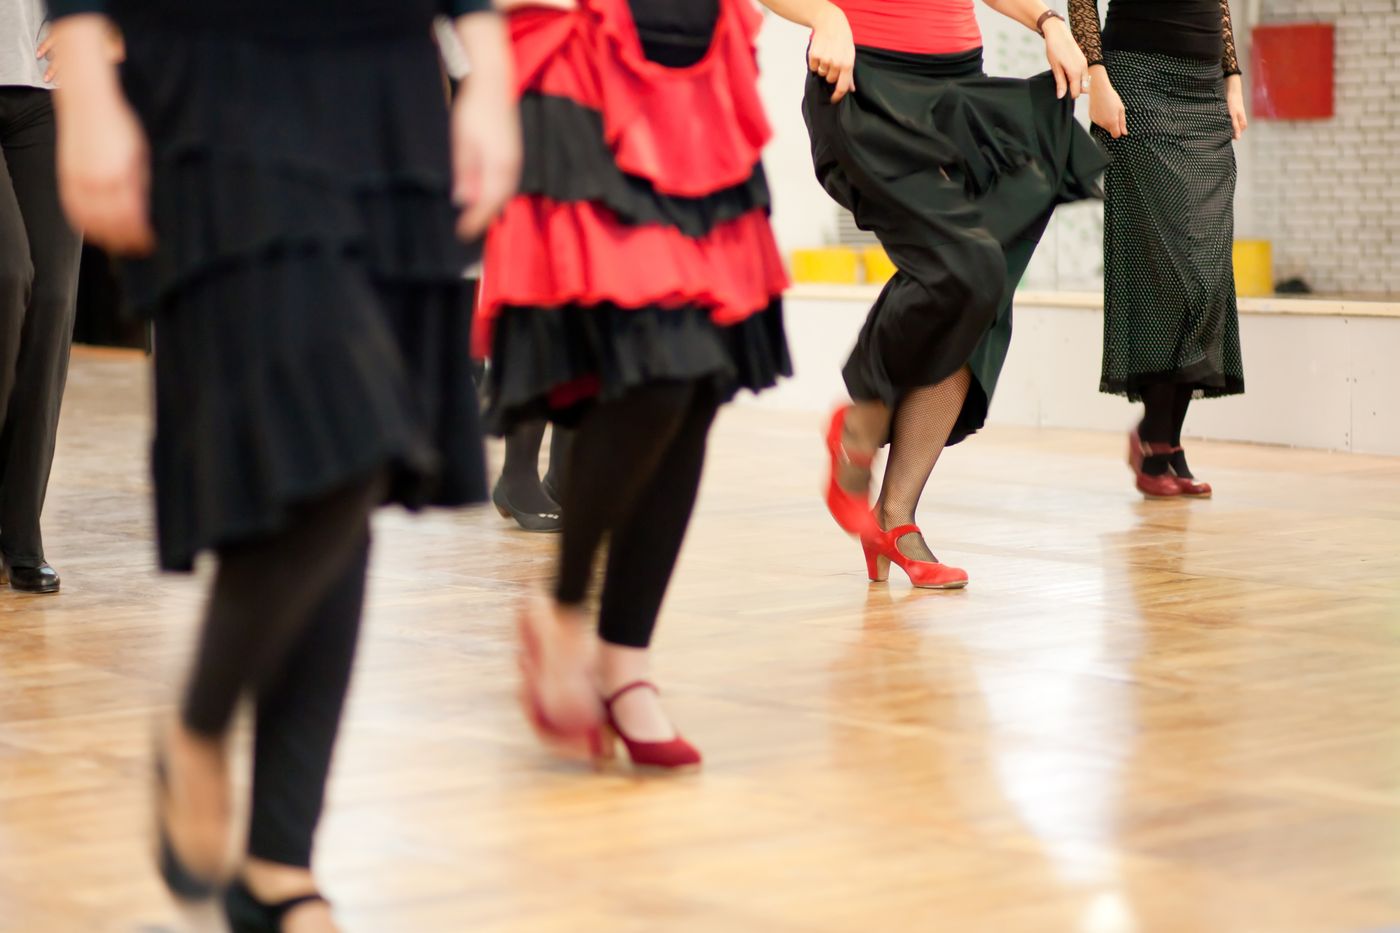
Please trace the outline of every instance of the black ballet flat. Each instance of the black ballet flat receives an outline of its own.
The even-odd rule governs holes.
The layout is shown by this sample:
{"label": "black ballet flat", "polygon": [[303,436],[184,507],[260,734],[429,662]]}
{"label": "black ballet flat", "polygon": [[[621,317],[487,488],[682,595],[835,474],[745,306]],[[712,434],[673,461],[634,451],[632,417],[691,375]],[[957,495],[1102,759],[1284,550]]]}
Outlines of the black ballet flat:
{"label": "black ballet flat", "polygon": [[33,594],[53,594],[60,590],[61,580],[57,572],[46,562],[34,567],[0,567],[0,585],[7,583],[17,592]]}
{"label": "black ballet flat", "polygon": [[322,895],[315,892],[295,897],[273,904],[265,904],[257,899],[242,880],[238,879],[226,891],[224,897],[224,911],[231,933],[282,933],[282,922],[289,913],[297,908],[310,903],[328,903]]}
{"label": "black ballet flat", "polygon": [[513,519],[522,530],[534,533],[560,533],[563,527],[562,512],[558,511],[535,513],[518,510],[511,504],[504,491],[502,483],[498,482],[493,490],[492,501],[502,518]]}
{"label": "black ballet flat", "polygon": [[157,749],[155,757],[155,776],[158,797],[156,806],[157,866],[160,875],[170,893],[179,900],[190,902],[204,901],[213,897],[218,891],[218,879],[205,878],[187,867],[177,853],[162,815],[162,805],[165,798],[169,796],[169,778],[163,750]]}

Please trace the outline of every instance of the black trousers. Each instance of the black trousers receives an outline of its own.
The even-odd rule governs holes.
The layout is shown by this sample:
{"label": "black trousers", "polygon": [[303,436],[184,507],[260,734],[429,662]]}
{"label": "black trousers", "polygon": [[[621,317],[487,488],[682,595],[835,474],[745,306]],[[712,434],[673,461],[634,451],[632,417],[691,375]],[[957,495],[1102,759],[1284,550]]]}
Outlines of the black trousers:
{"label": "black trousers", "polygon": [[12,566],[36,566],[45,560],[40,523],[50,472],[74,323],[76,291],[81,239],[66,223],[59,201],[55,165],[55,132],[50,91],[18,87],[0,87],[0,555]]}
{"label": "black trousers", "polygon": [[384,483],[377,478],[354,484],[294,508],[283,528],[275,534],[220,548],[218,570],[192,674],[182,708],[182,720],[189,730],[214,739],[226,734],[240,699],[248,695],[255,702],[256,718],[249,856],[281,864],[309,868],[334,747],[357,648],[370,544],[369,516],[384,494]]}

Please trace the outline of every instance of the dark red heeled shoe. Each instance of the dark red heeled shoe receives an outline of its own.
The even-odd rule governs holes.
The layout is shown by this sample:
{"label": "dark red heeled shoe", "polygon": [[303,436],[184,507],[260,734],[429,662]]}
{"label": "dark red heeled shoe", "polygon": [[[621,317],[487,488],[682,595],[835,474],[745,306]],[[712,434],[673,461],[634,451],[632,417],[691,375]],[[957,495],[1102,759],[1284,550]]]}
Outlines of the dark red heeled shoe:
{"label": "dark red heeled shoe", "polygon": [[614,707],[624,696],[635,690],[644,689],[659,693],[659,689],[649,681],[637,681],[620,688],[603,702],[606,713],[606,726],[594,748],[594,759],[607,760],[614,757],[616,741],[621,740],[634,766],[671,771],[698,768],[703,761],[700,751],[678,734],[674,738],[663,742],[643,742],[632,739],[622,730],[614,713]]}
{"label": "dark red heeled shoe", "polygon": [[839,477],[841,468],[847,464],[863,469],[870,469],[874,458],[874,454],[863,454],[850,451],[843,442],[843,437],[846,418],[854,406],[838,407],[832,414],[826,436],[826,443],[830,459],[830,475],[826,491],[826,503],[831,514],[841,528],[851,534],[859,536],[879,529],[871,517],[870,492],[868,488],[861,493],[850,492],[840,486]]}
{"label": "dark red heeled shoe", "polygon": [[[1190,498],[1213,498],[1213,489],[1209,483],[1201,482],[1190,476],[1183,476],[1175,472],[1173,467],[1172,474],[1182,496]],[[1175,455],[1183,452],[1181,446],[1172,448],[1171,453]]]}
{"label": "dark red heeled shoe", "polygon": [[969,579],[966,571],[934,561],[915,560],[904,555],[898,548],[898,540],[909,534],[922,534],[917,525],[909,524],[894,528],[887,532],[878,530],[873,535],[867,534],[862,537],[862,543],[865,553],[870,582],[885,582],[888,578],[890,563],[895,564],[904,570],[914,587],[930,589],[962,589],[968,585]]}
{"label": "dark red heeled shoe", "polygon": [[1143,472],[1144,459],[1151,453],[1149,445],[1141,439],[1136,429],[1129,434],[1128,463],[1136,478],[1136,487],[1141,494],[1150,499],[1161,499],[1176,498],[1182,495],[1182,489],[1176,476],[1170,471],[1160,475],[1150,475]]}

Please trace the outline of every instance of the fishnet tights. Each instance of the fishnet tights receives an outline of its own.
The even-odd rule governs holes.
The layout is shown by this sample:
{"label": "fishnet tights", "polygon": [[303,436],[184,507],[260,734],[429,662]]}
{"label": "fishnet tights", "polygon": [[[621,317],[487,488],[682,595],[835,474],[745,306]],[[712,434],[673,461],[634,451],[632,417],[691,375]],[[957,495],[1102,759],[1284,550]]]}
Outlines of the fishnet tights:
{"label": "fishnet tights", "polygon": [[[919,500],[963,407],[971,379],[970,371],[965,367],[937,385],[915,389],[905,396],[894,413],[888,461],[877,505],[877,512],[882,529],[888,530],[899,525],[914,523]],[[899,548],[907,557],[919,560],[936,560],[920,535],[910,534],[900,539]]]}

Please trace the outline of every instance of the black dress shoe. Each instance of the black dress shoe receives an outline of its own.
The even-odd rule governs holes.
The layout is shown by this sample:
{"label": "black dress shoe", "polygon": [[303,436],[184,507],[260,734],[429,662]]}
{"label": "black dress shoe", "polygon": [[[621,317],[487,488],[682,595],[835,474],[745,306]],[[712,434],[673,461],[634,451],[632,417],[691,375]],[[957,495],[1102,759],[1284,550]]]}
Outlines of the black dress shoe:
{"label": "black dress shoe", "polygon": [[551,505],[551,511],[541,512],[530,512],[521,510],[514,506],[506,495],[503,484],[498,482],[493,490],[492,501],[502,518],[513,519],[523,531],[537,533],[560,533],[563,527],[562,514],[557,505]]}
{"label": "black dress shoe", "polygon": [[17,567],[9,566],[0,568],[0,584],[8,582],[15,591],[36,594],[51,594],[59,591],[61,583],[58,573],[47,563],[43,563],[36,567]]}

